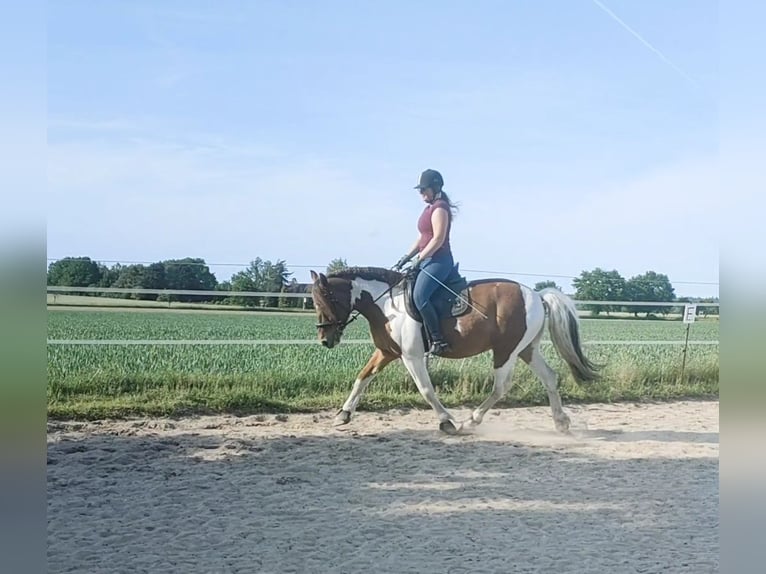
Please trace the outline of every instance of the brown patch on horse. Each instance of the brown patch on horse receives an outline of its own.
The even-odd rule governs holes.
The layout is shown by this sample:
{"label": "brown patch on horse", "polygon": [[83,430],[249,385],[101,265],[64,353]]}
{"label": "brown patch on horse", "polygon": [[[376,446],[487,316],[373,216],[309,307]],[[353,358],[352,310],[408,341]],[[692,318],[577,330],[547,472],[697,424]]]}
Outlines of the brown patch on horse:
{"label": "brown patch on horse", "polygon": [[494,368],[498,368],[504,364],[521,341],[526,331],[526,309],[520,287],[518,283],[507,281],[483,281],[471,286],[471,294],[472,304],[483,312],[488,318],[482,317],[475,309],[458,319],[450,318],[443,320],[442,324],[445,337],[451,348],[450,352],[444,355],[445,358],[460,358],[469,357],[489,350],[493,351]]}
{"label": "brown patch on horse", "polygon": [[526,308],[519,283],[497,284],[497,305],[498,331],[493,349],[494,355],[494,367],[498,368],[506,363],[512,353],[518,346],[527,330],[526,319]]}
{"label": "brown patch on horse", "polygon": [[357,375],[358,380],[362,380],[367,378],[382,371],[384,367],[394,360],[398,359],[400,355],[385,351],[378,348],[374,352],[368,362]]}

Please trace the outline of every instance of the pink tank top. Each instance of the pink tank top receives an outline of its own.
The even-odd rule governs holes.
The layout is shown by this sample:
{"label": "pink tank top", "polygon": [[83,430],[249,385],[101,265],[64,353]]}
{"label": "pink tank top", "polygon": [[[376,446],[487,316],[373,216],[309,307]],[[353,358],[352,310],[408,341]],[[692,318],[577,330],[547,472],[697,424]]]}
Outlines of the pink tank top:
{"label": "pink tank top", "polygon": [[431,204],[426,206],[417,223],[417,228],[420,233],[420,237],[418,245],[418,249],[422,251],[434,235],[433,227],[431,221],[431,217],[434,210],[438,208],[443,208],[447,210],[449,219],[447,233],[444,241],[442,245],[432,256],[441,255],[447,253],[451,254],[451,249],[449,240],[449,236],[451,224],[451,215],[449,206],[445,200],[438,199]]}

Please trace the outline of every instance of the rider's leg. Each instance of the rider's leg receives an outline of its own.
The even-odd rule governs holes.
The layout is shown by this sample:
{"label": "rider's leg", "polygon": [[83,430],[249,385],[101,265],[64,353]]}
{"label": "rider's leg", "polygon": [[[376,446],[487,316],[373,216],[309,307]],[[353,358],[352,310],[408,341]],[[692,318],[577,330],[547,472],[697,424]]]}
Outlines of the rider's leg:
{"label": "rider's leg", "polygon": [[438,355],[448,350],[448,345],[444,340],[440,325],[441,319],[433,302],[434,295],[442,295],[438,291],[444,289],[435,279],[444,282],[452,270],[453,262],[451,256],[428,258],[421,263],[421,271],[418,275],[413,292],[414,302],[423,319],[424,324],[432,342],[431,352]]}

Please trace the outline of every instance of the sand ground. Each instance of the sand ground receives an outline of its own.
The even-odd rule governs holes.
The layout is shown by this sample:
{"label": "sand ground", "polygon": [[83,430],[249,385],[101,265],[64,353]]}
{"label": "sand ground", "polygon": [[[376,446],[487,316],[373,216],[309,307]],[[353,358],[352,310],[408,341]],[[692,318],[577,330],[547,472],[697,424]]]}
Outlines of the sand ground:
{"label": "sand ground", "polygon": [[[512,573],[591,573],[718,572],[718,509],[719,405],[716,401],[568,406],[573,422],[572,436],[556,434],[548,407],[492,410],[474,435],[451,437],[440,433],[432,410],[361,412],[341,431],[331,426],[333,413],[148,419],[83,423],[51,422],[48,426],[48,572],[139,573],[305,573]],[[462,420],[469,410],[455,409]]]}

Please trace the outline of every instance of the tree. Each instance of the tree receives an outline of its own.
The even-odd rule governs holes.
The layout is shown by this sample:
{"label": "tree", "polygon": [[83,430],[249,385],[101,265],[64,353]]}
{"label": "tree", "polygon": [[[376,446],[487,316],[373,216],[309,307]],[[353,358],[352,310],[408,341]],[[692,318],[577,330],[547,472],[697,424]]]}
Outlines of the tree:
{"label": "tree", "polygon": [[[259,289],[269,292],[284,292],[288,284],[289,276],[293,274],[288,272],[285,261],[279,260],[273,264],[269,261],[264,262],[263,269],[262,283]],[[266,305],[270,307],[278,306],[281,307],[286,307],[286,298],[282,298],[278,299],[271,297],[267,298]]]}
{"label": "tree", "polygon": [[[232,291],[232,286],[230,281],[226,280],[217,284],[214,289],[214,291],[224,292],[223,293]],[[224,295],[220,296],[213,296],[212,299],[213,302],[227,304],[231,304],[231,297]]]}
{"label": "tree", "polygon": [[[256,286],[260,279],[262,264],[261,258],[256,258],[245,270],[235,273],[231,278],[231,291],[241,292],[258,291]],[[233,305],[249,306],[257,306],[259,298],[253,297],[247,297],[233,296],[228,299]]]}
{"label": "tree", "polygon": [[[199,290],[210,291],[215,290],[217,279],[210,271],[203,258],[185,258],[176,260],[167,260],[159,263],[164,267],[165,283],[165,288],[175,290]],[[179,301],[204,301],[210,297],[202,295],[175,295]]]}
{"label": "tree", "polygon": [[110,268],[102,264],[99,264],[100,274],[101,272],[101,278],[99,282],[99,287],[112,287],[119,277],[123,267],[120,263],[116,263]]}
{"label": "tree", "polygon": [[102,276],[102,270],[97,262],[93,261],[88,257],[67,257],[54,262],[49,265],[47,276],[47,284],[51,286],[62,286],[85,287],[99,286]]}
{"label": "tree", "polygon": [[[273,262],[255,258],[246,269],[233,275],[231,279],[231,291],[282,292],[288,284],[288,278],[292,273],[288,272],[284,261]],[[260,297],[233,297],[232,303],[247,306],[256,306],[262,303]],[[270,306],[277,306],[277,299],[272,297],[262,302]]]}
{"label": "tree", "polygon": [[[630,301],[653,302],[670,302],[675,300],[675,294],[674,289],[667,276],[663,274],[659,274],[654,271],[647,271],[646,273],[632,277],[625,283],[625,299]],[[628,306],[627,310],[637,316],[639,312],[645,312],[647,316],[653,313],[661,313],[665,314],[669,312],[670,308],[666,306]]]}
{"label": "tree", "polygon": [[[147,288],[147,268],[141,264],[132,264],[121,268],[119,276],[112,286],[116,288],[133,289],[142,289]],[[137,293],[120,295],[124,298],[131,298],[141,300],[145,300],[156,299],[156,295],[139,294]]]}
{"label": "tree", "polygon": [[557,289],[562,290],[555,282],[550,280],[545,281],[537,282],[534,287],[534,291],[540,291],[543,289],[552,287]]}
{"label": "tree", "polygon": [[326,269],[326,274],[330,274],[332,273],[341,271],[348,268],[348,265],[345,259],[337,258],[332,260]]}
{"label": "tree", "polygon": [[166,276],[166,267],[161,263],[153,263],[146,267],[144,282],[144,288],[149,289],[167,289]]}
{"label": "tree", "polygon": [[291,307],[297,307],[305,309],[313,308],[313,302],[310,295],[312,287],[312,283],[300,283],[293,277],[285,288],[285,293],[303,294],[304,298],[297,298],[297,297],[288,299],[286,303]]}
{"label": "tree", "polygon": [[[592,271],[583,271],[578,278],[573,279],[573,285],[576,290],[575,298],[581,300],[606,301],[618,301],[624,298],[626,280],[615,270],[607,271],[597,268]],[[616,310],[618,306],[587,305],[586,308],[590,310],[593,316],[597,316],[602,310],[608,312]]]}

